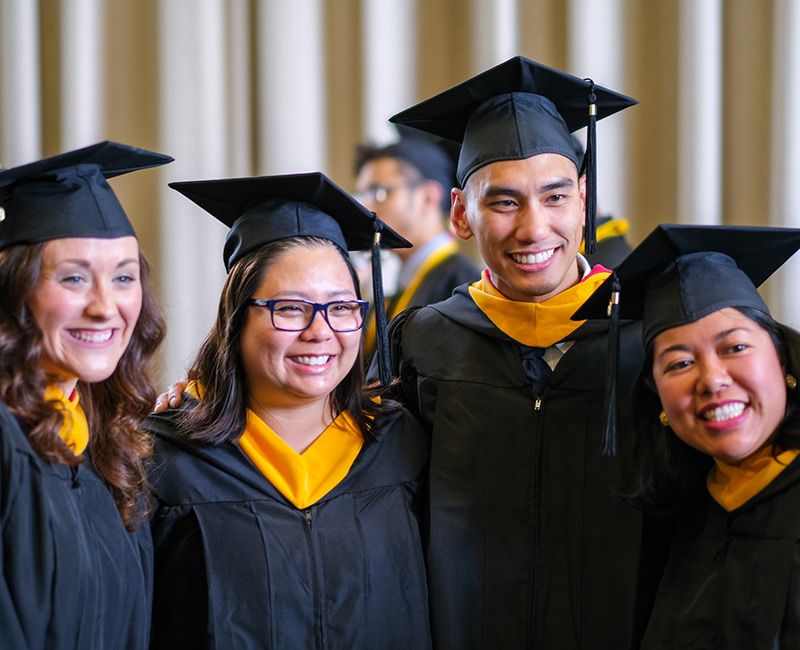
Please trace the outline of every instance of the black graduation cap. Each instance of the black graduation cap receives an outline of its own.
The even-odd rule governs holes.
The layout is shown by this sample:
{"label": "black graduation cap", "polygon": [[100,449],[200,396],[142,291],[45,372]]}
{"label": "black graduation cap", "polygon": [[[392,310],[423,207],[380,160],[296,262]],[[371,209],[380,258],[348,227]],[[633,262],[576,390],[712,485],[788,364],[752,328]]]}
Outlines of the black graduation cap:
{"label": "black graduation cap", "polygon": [[105,141],[96,144],[12,168],[0,170],[0,249],[19,244],[38,243],[58,238],[77,237],[116,238],[136,234],[117,198],[106,179],[133,171],[162,165],[172,161],[172,157],[120,143]]}
{"label": "black graduation cap", "polygon": [[240,259],[250,252],[270,242],[296,237],[321,237],[331,241],[343,250],[372,250],[373,278],[378,338],[379,365],[382,383],[388,384],[391,377],[386,336],[386,315],[384,310],[379,248],[406,248],[412,245],[321,172],[195,181],[173,182],[168,185],[190,199],[230,228],[224,245],[223,256],[227,272]]}
{"label": "black graduation cap", "polygon": [[482,166],[498,161],[523,159],[543,153],[558,153],[573,161],[580,170],[581,165],[570,140],[569,133],[583,127],[588,127],[586,154],[583,163],[587,173],[587,214],[585,236],[587,253],[595,252],[596,178],[595,122],[637,103],[634,99],[599,86],[589,79],[582,79],[551,68],[518,55],[456,86],[391,117],[390,121],[403,124],[462,143],[456,177],[462,189],[471,174]]}
{"label": "black graduation cap", "polygon": [[618,324],[620,318],[642,320],[643,343],[646,349],[658,334],[670,328],[691,323],[725,307],[749,307],[768,314],[769,310],[756,289],[800,248],[800,229],[755,227],[660,225],[635,249],[623,260],[615,271],[574,314],[573,319],[611,318],[612,324],[609,330],[609,370],[607,392],[606,443],[613,448],[616,402],[616,375]]}

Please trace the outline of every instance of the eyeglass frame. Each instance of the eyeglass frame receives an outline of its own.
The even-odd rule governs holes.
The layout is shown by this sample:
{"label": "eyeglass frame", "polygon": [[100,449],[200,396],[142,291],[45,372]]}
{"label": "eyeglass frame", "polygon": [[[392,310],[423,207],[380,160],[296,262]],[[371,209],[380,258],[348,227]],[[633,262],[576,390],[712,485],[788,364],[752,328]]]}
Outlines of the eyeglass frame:
{"label": "eyeglass frame", "polygon": [[[369,201],[382,205],[388,201],[392,193],[404,188],[411,190],[415,189],[420,185],[426,181],[422,177],[415,179],[407,179],[394,185],[389,185],[381,183],[377,183],[370,186],[359,192],[355,192],[353,195],[357,200],[363,204]],[[379,190],[383,195],[382,199],[377,196]]]}
{"label": "eyeglass frame", "polygon": [[[322,313],[324,320],[331,330],[338,333],[347,333],[359,331],[363,328],[369,306],[369,302],[364,300],[355,299],[349,300],[337,300],[324,303],[318,303],[311,301],[300,299],[283,298],[279,299],[259,299],[251,298],[246,301],[247,306],[253,306],[261,308],[266,308],[270,314],[270,323],[277,331],[294,332],[303,332],[311,327],[318,312]],[[281,302],[303,303],[311,306],[313,310],[308,322],[304,328],[300,329],[288,329],[277,326],[274,321],[274,310],[275,304]],[[328,316],[328,308],[332,305],[341,304],[343,303],[356,303],[361,313],[361,324],[355,329],[340,330],[335,328],[330,322]]]}

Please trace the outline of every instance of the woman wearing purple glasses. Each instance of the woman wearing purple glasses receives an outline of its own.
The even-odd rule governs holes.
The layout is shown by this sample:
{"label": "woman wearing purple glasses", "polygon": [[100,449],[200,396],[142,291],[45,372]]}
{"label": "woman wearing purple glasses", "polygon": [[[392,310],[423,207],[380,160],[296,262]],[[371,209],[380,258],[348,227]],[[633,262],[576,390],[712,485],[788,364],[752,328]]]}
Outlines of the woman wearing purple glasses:
{"label": "woman wearing purple glasses", "polygon": [[[359,299],[358,282],[345,251],[371,247],[378,220],[321,174],[178,183],[172,186],[231,227],[223,252],[229,275],[221,297],[218,318],[189,371],[190,384],[181,407],[152,417],[149,425],[158,438],[152,479],[157,502],[152,524],[155,549],[154,648],[245,647],[274,648],[422,648],[430,647],[425,573],[416,514],[417,479],[427,459],[427,443],[416,421],[395,403],[362,386],[362,325],[367,304]],[[403,245],[404,240],[383,229],[384,244]]]}

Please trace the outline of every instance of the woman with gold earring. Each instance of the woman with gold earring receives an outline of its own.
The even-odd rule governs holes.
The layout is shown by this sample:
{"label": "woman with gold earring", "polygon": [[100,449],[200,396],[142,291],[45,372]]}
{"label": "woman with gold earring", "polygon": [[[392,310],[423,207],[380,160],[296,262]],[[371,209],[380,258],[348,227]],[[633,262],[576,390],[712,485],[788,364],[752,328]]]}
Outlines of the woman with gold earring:
{"label": "woman with gold earring", "polygon": [[[634,392],[637,473],[631,497],[640,508],[676,516],[677,524],[641,648],[800,648],[800,431],[800,398],[796,378],[800,370],[800,333],[774,320],[756,288],[800,247],[800,229],[659,226],[616,270],[621,289],[614,297],[620,318],[642,318],[646,361]],[[578,314],[601,316],[612,292],[607,282]]]}

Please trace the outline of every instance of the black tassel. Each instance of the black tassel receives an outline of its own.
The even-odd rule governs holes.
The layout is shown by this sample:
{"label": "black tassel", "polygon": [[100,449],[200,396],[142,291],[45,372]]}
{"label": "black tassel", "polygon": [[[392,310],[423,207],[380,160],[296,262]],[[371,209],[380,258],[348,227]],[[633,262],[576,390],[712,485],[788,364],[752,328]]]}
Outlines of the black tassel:
{"label": "black tassel", "polygon": [[590,79],[585,79],[589,83],[588,106],[587,139],[584,161],[582,166],[586,173],[586,216],[584,232],[584,249],[587,254],[594,254],[596,250],[596,222],[597,200],[597,171],[596,148],[596,96],[594,90],[594,82]]}
{"label": "black tassel", "polygon": [[619,342],[619,315],[620,307],[619,303],[621,286],[615,273],[612,280],[612,292],[608,307],[609,322],[608,339],[608,367],[605,391],[605,404],[602,454],[611,457],[616,456],[617,448],[616,432],[617,418],[617,393],[616,389],[618,366]]}
{"label": "black tassel", "polygon": [[388,327],[383,288],[380,243],[384,223],[373,214],[374,235],[371,256],[374,309],[376,322],[376,338],[375,347],[377,354],[378,369],[380,382],[383,386],[387,386],[391,380],[391,367],[387,331]]}

